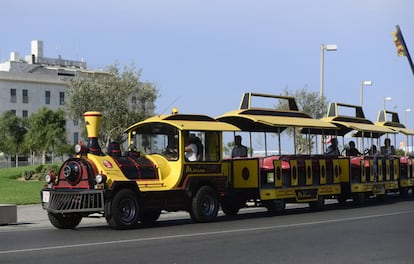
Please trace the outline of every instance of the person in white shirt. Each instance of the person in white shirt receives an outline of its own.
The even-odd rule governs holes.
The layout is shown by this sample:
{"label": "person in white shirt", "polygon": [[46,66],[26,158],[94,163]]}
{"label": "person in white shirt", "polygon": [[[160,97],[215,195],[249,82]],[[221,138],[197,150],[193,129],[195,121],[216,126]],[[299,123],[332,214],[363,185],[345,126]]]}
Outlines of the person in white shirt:
{"label": "person in white shirt", "polygon": [[190,140],[190,136],[187,132],[185,135],[184,133],[185,151],[185,156],[186,160],[191,161],[197,161],[197,157],[198,151],[197,145]]}

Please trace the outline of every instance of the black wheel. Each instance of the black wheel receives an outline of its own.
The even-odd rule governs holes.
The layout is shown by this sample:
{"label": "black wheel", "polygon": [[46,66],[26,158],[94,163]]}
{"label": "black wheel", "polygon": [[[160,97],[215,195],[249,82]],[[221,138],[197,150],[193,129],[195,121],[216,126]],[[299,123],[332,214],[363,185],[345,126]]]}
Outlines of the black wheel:
{"label": "black wheel", "polygon": [[148,210],[141,210],[140,213],[139,220],[145,225],[151,225],[155,223],[157,221],[161,214],[161,210],[159,209],[150,209],[152,210],[146,209]]}
{"label": "black wheel", "polygon": [[341,194],[337,196],[337,200],[340,205],[342,205],[346,204],[347,198],[348,198],[347,195],[343,194]]}
{"label": "black wheel", "polygon": [[405,198],[408,197],[409,188],[407,187],[400,187],[399,189],[399,193],[401,197]]}
{"label": "black wheel", "polygon": [[116,193],[112,200],[107,202],[105,206],[105,216],[108,223],[112,227],[118,229],[128,229],[136,227],[138,223],[139,215],[139,207],[138,198],[136,194],[132,191],[128,189],[124,189]]}
{"label": "black wheel", "polygon": [[311,210],[316,211],[320,211],[324,209],[325,201],[324,197],[320,196],[319,196],[317,200],[309,203],[309,205],[311,209]]}
{"label": "black wheel", "polygon": [[279,199],[275,200],[266,201],[264,204],[264,205],[267,209],[269,214],[272,215],[277,215],[282,214],[286,206],[286,205],[285,201],[281,199]]}
{"label": "black wheel", "polygon": [[356,205],[363,205],[365,202],[366,198],[366,194],[362,192],[357,192],[359,193],[353,193],[352,197],[353,201],[353,204]]}
{"label": "black wheel", "polygon": [[60,229],[74,229],[81,222],[82,218],[82,216],[78,214],[72,214],[74,213],[68,214],[60,214],[52,213],[48,212],[48,217],[53,226]]}
{"label": "black wheel", "polygon": [[197,192],[195,196],[192,198],[190,212],[191,218],[196,222],[209,222],[216,218],[219,208],[219,203],[216,191],[212,187],[208,186],[202,186]]}
{"label": "black wheel", "polygon": [[221,208],[223,212],[223,213],[229,216],[233,216],[237,215],[240,209],[240,203],[235,200],[231,198],[225,198],[221,203]]}

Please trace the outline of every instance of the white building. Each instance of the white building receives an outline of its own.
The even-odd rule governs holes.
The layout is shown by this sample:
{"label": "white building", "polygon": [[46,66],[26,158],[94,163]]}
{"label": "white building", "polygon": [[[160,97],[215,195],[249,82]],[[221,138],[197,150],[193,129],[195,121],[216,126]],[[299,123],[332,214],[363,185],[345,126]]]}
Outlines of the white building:
{"label": "white building", "polygon": [[[31,41],[31,54],[22,59],[17,52],[11,52],[9,60],[0,63],[0,113],[7,111],[11,111],[20,117],[27,117],[36,112],[42,107],[46,107],[52,110],[56,110],[60,108],[64,109],[65,100],[68,98],[66,92],[68,82],[74,77],[91,75],[95,76],[105,74],[108,72],[88,70],[85,61],[65,60],[60,57],[56,59],[43,57],[43,42],[38,40]],[[79,128],[76,121],[67,119],[66,123],[66,127],[68,134],[68,142],[71,144],[76,144],[80,138]]]}

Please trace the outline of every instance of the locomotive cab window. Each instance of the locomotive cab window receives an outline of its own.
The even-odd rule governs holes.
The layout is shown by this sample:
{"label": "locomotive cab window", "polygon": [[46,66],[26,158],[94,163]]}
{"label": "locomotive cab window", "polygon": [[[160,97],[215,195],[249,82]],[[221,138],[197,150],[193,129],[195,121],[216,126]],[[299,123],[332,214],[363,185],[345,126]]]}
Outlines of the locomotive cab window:
{"label": "locomotive cab window", "polygon": [[158,154],[164,156],[168,160],[178,160],[178,131],[175,127],[163,124],[152,124],[140,127],[139,130],[135,130],[131,132],[130,143],[135,146],[137,150],[145,154]]}

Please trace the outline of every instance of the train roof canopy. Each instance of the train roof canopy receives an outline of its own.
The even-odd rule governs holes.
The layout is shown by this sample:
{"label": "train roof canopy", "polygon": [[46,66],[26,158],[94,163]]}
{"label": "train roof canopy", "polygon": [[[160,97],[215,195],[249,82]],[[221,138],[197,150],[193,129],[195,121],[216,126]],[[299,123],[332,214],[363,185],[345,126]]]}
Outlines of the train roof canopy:
{"label": "train roof canopy", "polygon": [[377,122],[374,124],[381,127],[386,127],[391,129],[397,132],[399,132],[406,135],[414,135],[414,130],[410,129],[407,129],[404,124],[400,123],[398,115],[398,114],[399,113],[386,110],[380,110],[378,115]]}
{"label": "train roof canopy", "polygon": [[[239,110],[234,110],[226,113],[216,118],[216,119],[236,126],[243,131],[260,132],[281,132],[288,127],[310,128],[319,129],[336,129],[335,125],[319,120],[315,119],[303,112],[299,111],[294,97],[252,93],[245,93],[242,98]],[[269,107],[256,107],[252,105],[252,98],[254,97],[273,99],[274,104],[273,108]],[[277,103],[284,105],[286,109],[276,109]]]}
{"label": "train roof canopy", "polygon": [[335,103],[330,103],[328,107],[327,116],[321,119],[336,125],[339,129],[338,131],[338,135],[343,136],[348,133],[352,131],[357,131],[352,136],[361,137],[361,136],[368,137],[372,137],[377,138],[384,134],[389,133],[397,133],[390,128],[377,126],[371,121],[366,119],[361,106],[357,106],[353,105],[334,102]]}
{"label": "train roof canopy", "polygon": [[154,116],[142,121],[135,124],[129,127],[125,131],[126,133],[137,128],[141,126],[146,125],[153,123],[161,123],[170,125],[175,127],[180,130],[191,130],[214,131],[237,131],[240,129],[228,123],[218,121],[211,117],[204,115],[181,114],[173,113],[168,115],[164,115]]}

